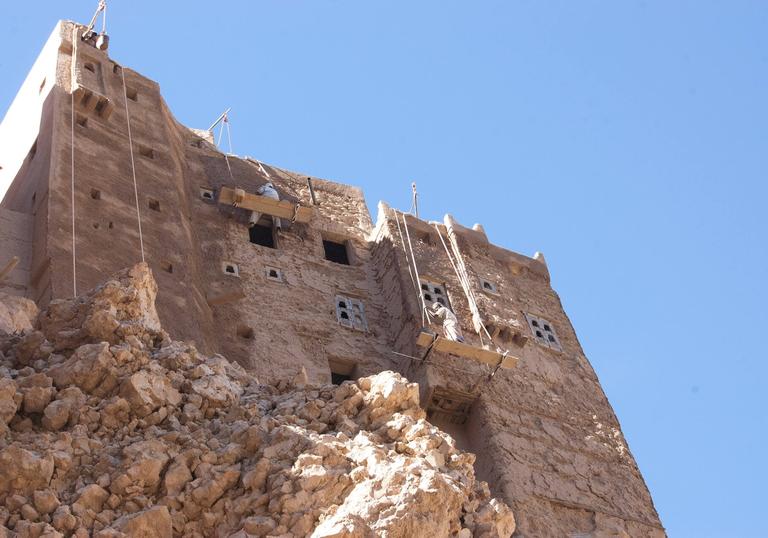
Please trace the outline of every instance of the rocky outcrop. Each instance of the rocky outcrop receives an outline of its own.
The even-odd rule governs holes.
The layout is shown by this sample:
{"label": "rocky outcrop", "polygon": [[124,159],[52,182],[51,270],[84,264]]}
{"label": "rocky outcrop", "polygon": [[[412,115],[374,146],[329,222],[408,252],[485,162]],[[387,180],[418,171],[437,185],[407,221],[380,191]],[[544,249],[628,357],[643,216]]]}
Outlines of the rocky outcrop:
{"label": "rocky outcrop", "polygon": [[[473,478],[474,455],[457,450],[453,439],[428,423],[418,401],[418,387],[393,371],[339,385],[310,386],[301,378],[267,386],[221,356],[205,357],[191,345],[172,341],[160,326],[154,307],[156,285],[146,264],[122,272],[82,297],[52,303],[35,322],[0,330],[0,536],[38,537],[75,536],[185,536],[362,537],[469,536],[509,537],[516,528],[510,508],[490,496],[487,486]],[[0,307],[0,316],[17,308],[13,303]],[[7,319],[21,319],[13,312]]]}

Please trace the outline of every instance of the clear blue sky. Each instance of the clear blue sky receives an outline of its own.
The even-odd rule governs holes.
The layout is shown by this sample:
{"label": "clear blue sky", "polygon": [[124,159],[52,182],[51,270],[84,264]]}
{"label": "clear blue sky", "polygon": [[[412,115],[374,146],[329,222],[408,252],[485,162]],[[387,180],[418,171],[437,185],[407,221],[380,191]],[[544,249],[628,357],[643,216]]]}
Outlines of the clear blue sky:
{"label": "clear blue sky", "polygon": [[[372,208],[380,198],[407,210],[412,180],[418,181],[423,217],[438,218],[450,211],[464,224],[483,223],[492,241],[522,253],[545,252],[559,293],[620,420],[671,537],[766,536],[766,377],[768,230],[768,3],[755,1],[409,1],[283,1],[174,2],[112,0],[108,19],[112,57],[158,81],[171,108],[183,124],[204,128],[226,107],[231,106],[234,151],[299,171],[363,186]],[[39,0],[33,3],[5,1],[2,8],[0,105],[4,111],[58,18],[90,19],[96,0]]]}

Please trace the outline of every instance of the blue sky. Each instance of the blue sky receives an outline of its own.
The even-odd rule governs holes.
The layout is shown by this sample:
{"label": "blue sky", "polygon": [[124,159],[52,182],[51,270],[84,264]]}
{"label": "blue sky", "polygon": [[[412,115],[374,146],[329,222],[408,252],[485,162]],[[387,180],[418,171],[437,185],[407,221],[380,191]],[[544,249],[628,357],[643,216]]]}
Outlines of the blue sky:
{"label": "blue sky", "polygon": [[[408,210],[411,180],[418,183],[423,218],[440,218],[449,211],[465,224],[481,222],[493,242],[525,254],[544,251],[557,289],[619,418],[670,536],[766,536],[766,410],[766,329],[768,130],[768,3],[740,1],[476,1],[293,1],[166,2],[110,1],[108,27],[113,58],[160,82],[164,96],[182,124],[203,128],[230,105],[234,151],[299,171],[364,187],[372,209],[380,198]],[[57,18],[90,19],[96,0],[5,2],[2,9],[0,108],[6,109]]]}

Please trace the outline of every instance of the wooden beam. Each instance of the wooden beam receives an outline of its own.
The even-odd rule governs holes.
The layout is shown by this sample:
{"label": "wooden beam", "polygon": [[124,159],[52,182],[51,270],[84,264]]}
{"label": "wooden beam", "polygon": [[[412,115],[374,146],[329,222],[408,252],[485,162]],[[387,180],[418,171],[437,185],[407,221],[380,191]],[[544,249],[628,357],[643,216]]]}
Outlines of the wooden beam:
{"label": "wooden beam", "polygon": [[417,339],[417,345],[421,347],[426,347],[432,343],[433,338],[435,338],[433,350],[440,352],[452,354],[461,357],[475,360],[475,361],[495,367],[501,362],[501,368],[514,368],[520,359],[509,355],[505,356],[501,353],[494,351],[472,346],[468,344],[447,339],[440,336],[434,337],[434,335],[426,331],[421,331]]}
{"label": "wooden beam", "polygon": [[[270,198],[245,192],[241,200],[237,203],[237,207],[286,219],[293,219],[296,204],[287,200],[282,200],[278,201]],[[222,187],[219,196],[218,202],[227,205],[233,205],[237,198],[235,190],[227,187]],[[313,207],[303,206],[299,206],[296,216],[296,222],[303,223],[309,222],[313,214]]]}
{"label": "wooden beam", "polygon": [[18,256],[14,256],[0,271],[0,282],[13,270],[20,261]]}

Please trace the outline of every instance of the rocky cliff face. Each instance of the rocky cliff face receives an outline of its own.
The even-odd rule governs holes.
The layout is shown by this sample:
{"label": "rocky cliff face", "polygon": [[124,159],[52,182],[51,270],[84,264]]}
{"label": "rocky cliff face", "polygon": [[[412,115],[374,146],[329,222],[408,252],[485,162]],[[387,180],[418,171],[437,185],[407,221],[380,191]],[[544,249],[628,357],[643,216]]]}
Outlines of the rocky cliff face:
{"label": "rocky cliff face", "polygon": [[38,316],[29,301],[0,297],[0,537],[125,536],[426,537],[510,537],[516,525],[509,507],[490,497],[487,485],[474,479],[472,454],[459,452],[450,436],[428,424],[418,403],[418,387],[392,371],[336,386],[307,386],[304,376],[267,386],[221,356],[203,356],[190,344],[172,341],[162,329],[154,308],[156,285],[147,266],[139,264],[79,298],[55,302]]}

